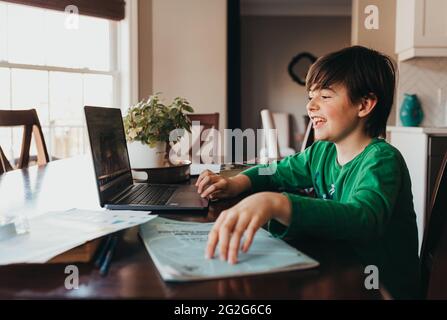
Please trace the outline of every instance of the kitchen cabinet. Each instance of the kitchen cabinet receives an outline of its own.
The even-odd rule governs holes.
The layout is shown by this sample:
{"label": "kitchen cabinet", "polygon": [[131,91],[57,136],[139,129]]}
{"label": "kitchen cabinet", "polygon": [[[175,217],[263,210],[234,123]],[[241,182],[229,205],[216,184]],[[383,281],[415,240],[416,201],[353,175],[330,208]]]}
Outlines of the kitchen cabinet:
{"label": "kitchen cabinet", "polygon": [[396,21],[396,53],[398,56],[398,60],[402,61],[416,57],[447,57],[447,1],[443,0],[397,0]]}
{"label": "kitchen cabinet", "polygon": [[396,127],[387,127],[390,143],[400,151],[404,158],[409,171],[412,185],[413,201],[416,214],[418,229],[419,247],[421,247],[424,229],[429,217],[429,209],[435,182],[441,165],[442,159],[447,150],[447,128]]}

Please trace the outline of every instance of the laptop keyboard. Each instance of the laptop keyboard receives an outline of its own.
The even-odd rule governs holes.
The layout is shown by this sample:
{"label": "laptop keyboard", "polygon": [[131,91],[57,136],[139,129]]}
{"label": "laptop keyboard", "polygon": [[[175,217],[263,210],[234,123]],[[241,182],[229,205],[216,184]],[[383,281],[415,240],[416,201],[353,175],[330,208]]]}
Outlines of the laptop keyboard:
{"label": "laptop keyboard", "polygon": [[170,186],[154,186],[146,184],[139,184],[134,186],[127,196],[119,201],[118,204],[129,204],[152,205],[165,205],[177,188]]}

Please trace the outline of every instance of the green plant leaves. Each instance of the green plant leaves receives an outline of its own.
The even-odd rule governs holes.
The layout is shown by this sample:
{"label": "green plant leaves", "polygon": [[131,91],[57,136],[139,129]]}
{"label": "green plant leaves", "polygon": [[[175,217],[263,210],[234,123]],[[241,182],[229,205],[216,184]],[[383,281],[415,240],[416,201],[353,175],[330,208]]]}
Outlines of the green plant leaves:
{"label": "green plant leaves", "polygon": [[161,102],[160,93],[157,93],[141,101],[134,106],[130,107],[127,114],[123,119],[126,136],[127,141],[140,141],[153,147],[158,141],[169,142],[169,136],[171,131],[177,129],[185,129],[191,133],[191,122],[185,113],[195,112],[186,98],[176,97],[170,105],[166,105]]}

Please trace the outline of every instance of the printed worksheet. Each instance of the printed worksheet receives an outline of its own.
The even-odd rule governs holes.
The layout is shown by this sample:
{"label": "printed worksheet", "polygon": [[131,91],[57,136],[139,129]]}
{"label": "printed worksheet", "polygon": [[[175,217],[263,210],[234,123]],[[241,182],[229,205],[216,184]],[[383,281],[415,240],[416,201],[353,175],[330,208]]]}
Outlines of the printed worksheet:
{"label": "printed worksheet", "polygon": [[217,251],[214,259],[206,259],[204,254],[208,235],[213,223],[206,223],[184,222],[158,217],[140,226],[140,234],[150,255],[162,277],[166,281],[186,281],[239,276],[254,274],[266,273],[313,268],[319,266],[318,262],[302,253],[281,240],[273,237],[268,231],[261,229],[256,233],[254,240],[248,252],[239,254],[237,264],[232,265],[219,259]]}

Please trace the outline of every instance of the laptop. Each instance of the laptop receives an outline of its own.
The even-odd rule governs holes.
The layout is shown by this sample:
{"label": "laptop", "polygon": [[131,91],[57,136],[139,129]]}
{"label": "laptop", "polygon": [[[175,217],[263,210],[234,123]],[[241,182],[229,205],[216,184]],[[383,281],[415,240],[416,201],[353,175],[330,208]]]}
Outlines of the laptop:
{"label": "laptop", "polygon": [[94,168],[101,207],[105,207],[112,210],[140,210],[144,211],[153,210],[207,210],[209,201],[200,197],[194,185],[183,185],[139,183],[133,183],[122,117],[120,109],[113,108],[84,106],[84,108]]}

